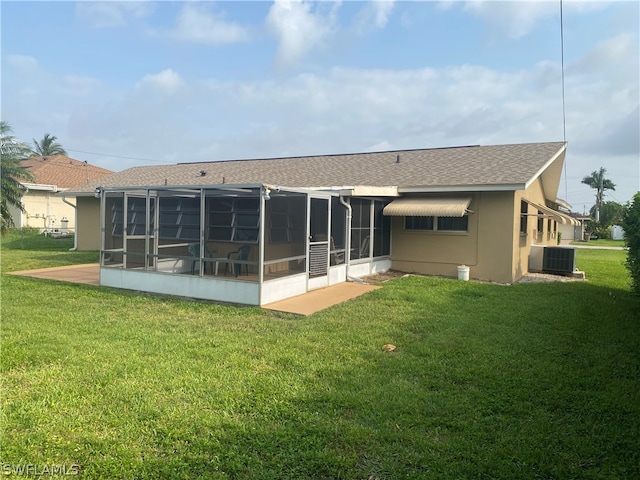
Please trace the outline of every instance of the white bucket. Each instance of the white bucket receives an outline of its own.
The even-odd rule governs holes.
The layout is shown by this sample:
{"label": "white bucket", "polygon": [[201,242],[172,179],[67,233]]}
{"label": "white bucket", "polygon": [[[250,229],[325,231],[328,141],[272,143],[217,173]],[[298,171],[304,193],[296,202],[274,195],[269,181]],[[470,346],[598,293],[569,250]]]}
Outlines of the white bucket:
{"label": "white bucket", "polygon": [[469,280],[469,276],[470,268],[465,265],[461,265],[457,267],[458,273],[458,279],[461,280],[467,281]]}

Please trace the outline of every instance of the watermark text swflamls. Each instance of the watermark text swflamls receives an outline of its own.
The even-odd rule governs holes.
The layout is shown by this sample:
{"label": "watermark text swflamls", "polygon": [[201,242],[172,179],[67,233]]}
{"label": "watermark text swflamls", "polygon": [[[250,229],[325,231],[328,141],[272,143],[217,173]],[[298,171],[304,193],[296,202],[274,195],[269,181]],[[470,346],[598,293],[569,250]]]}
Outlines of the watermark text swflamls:
{"label": "watermark text swflamls", "polygon": [[67,476],[78,475],[80,471],[80,466],[76,464],[41,465],[35,464],[20,464],[2,463],[2,468],[0,472],[0,476],[4,477],[7,476],[61,476],[59,475]]}

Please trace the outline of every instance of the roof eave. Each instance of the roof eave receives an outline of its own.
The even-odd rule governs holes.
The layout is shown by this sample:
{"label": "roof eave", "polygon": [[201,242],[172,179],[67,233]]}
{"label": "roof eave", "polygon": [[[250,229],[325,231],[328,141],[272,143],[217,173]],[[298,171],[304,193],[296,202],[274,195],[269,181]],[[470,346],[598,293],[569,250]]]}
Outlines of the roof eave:
{"label": "roof eave", "polygon": [[526,188],[529,188],[534,181],[539,178],[546,169],[561,155],[566,151],[567,145],[565,142],[558,151],[526,182]]}
{"label": "roof eave", "polygon": [[513,191],[526,190],[526,184],[518,183],[516,184],[476,185],[464,185],[448,186],[444,185],[436,186],[418,186],[398,187],[398,194],[413,193],[428,193],[469,192]]}
{"label": "roof eave", "polygon": [[56,194],[56,196],[61,197],[93,197],[95,196],[95,192],[75,192],[71,191],[59,190]]}
{"label": "roof eave", "polygon": [[60,190],[56,185],[48,184],[29,183],[21,182],[21,185],[28,189],[26,190],[41,191],[57,192]]}

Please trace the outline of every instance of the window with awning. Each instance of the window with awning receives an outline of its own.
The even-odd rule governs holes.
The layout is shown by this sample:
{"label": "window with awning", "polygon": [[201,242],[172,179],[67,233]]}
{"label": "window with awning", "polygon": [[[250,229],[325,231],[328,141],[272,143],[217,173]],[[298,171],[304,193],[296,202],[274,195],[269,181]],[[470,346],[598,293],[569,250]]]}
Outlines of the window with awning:
{"label": "window with awning", "polygon": [[561,212],[557,211],[545,206],[526,199],[522,200],[538,210],[538,214],[544,218],[550,218],[554,219],[557,223],[561,224],[565,224],[575,226],[579,226],[581,222]]}
{"label": "window with awning", "polygon": [[426,217],[462,217],[468,213],[468,208],[471,202],[471,198],[466,197],[462,198],[403,198],[394,200],[385,207],[383,213],[387,216]]}

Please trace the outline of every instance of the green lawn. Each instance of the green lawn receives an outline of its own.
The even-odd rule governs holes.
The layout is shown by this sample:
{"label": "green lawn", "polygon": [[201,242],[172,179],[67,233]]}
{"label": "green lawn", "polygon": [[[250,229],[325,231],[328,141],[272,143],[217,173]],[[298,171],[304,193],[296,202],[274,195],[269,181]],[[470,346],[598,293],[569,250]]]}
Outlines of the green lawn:
{"label": "green lawn", "polygon": [[[2,465],[79,465],[81,478],[128,479],[405,479],[499,478],[504,479],[617,479],[640,478],[640,300],[631,294],[622,251],[578,251],[578,266],[586,272],[589,282],[504,286],[426,277],[401,277],[360,298],[304,318],[249,308],[151,296],[110,289],[2,275],[2,372]],[[13,236],[2,239],[2,271],[96,261],[97,253],[69,252],[70,241]],[[391,354],[380,349],[387,342],[399,347]]]}

